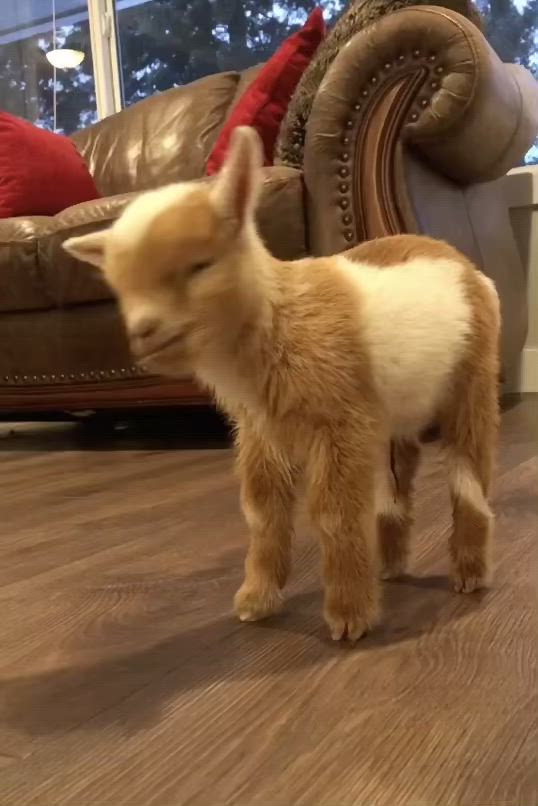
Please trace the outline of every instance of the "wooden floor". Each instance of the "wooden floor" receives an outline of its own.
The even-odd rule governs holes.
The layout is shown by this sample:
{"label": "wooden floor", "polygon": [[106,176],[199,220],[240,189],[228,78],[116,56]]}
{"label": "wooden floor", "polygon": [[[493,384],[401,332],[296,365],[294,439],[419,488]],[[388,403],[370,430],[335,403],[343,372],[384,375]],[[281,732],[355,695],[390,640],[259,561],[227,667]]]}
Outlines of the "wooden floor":
{"label": "wooden floor", "polygon": [[494,503],[497,516],[496,580],[490,593],[465,598],[452,593],[446,580],[449,509],[440,459],[429,445],[420,483],[418,532],[411,577],[385,586],[385,617],[382,627],[351,650],[331,644],[322,622],[317,548],[307,525],[300,524],[293,581],[285,614],[261,625],[240,625],[230,614],[230,600],[241,579],[245,532],[239,513],[231,453],[217,428],[202,441],[191,424],[183,423],[172,433],[119,431],[109,434],[61,426],[0,426],[0,806],[178,806],[182,804],[260,806],[375,804],[379,806],[460,806],[533,805],[538,803],[537,679],[538,405],[528,400],[506,411]]}

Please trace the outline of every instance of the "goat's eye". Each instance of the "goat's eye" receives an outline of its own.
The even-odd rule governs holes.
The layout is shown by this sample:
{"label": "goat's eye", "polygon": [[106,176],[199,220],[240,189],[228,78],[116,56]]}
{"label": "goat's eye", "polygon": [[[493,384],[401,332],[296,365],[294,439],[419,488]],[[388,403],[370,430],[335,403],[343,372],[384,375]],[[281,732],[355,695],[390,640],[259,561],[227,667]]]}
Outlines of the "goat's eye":
{"label": "goat's eye", "polygon": [[199,262],[192,265],[190,269],[190,274],[195,275],[200,273],[204,271],[212,265],[208,260],[204,262]]}

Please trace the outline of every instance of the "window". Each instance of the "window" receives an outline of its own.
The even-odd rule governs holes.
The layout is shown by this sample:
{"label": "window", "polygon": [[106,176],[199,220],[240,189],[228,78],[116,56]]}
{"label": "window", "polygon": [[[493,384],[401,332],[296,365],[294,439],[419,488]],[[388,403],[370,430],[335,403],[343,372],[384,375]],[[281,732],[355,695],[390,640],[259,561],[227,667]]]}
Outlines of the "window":
{"label": "window", "polygon": [[[121,83],[123,104],[129,105],[153,94],[216,72],[233,69],[239,70],[268,59],[287,36],[303,23],[317,0],[177,0],[55,0],[57,46],[84,51],[84,59],[79,67],[55,72],[44,55],[52,46],[52,0],[0,0],[0,107],[45,126],[69,133],[92,122],[96,117],[96,103],[88,19],[88,5],[103,28],[93,54],[99,71],[100,97],[114,85],[110,103],[100,105],[102,114],[119,108]],[[504,61],[522,63],[538,77],[538,0],[476,0],[486,20],[486,36]],[[351,0],[319,0],[329,26]],[[103,21],[113,8],[116,14],[117,49],[114,37],[110,41]],[[525,160],[529,164],[538,164],[538,139]],[[116,49],[119,53],[121,82],[117,80]]]}
{"label": "window", "polygon": [[[310,0],[276,3],[259,0],[117,0],[117,27],[119,40],[124,102],[128,105],[156,92],[192,81],[209,74],[229,70],[240,70],[267,60],[290,34],[304,23],[315,3]],[[318,4],[323,6],[327,22],[337,17],[347,0],[323,0]]]}
{"label": "window", "polygon": [[52,0],[2,0],[2,13],[0,17],[0,108],[43,126],[68,134],[95,121],[97,117],[87,8],[84,0],[57,0],[56,47],[81,51],[85,55],[79,67],[65,69],[55,69],[46,58],[46,53],[52,50],[54,41],[53,33]]}
{"label": "window", "polygon": [[[486,35],[493,48],[505,62],[522,64],[532,72],[538,80],[538,0],[482,0],[479,6],[486,19]],[[534,146],[528,153],[525,162],[529,164],[538,164],[538,137]]]}
{"label": "window", "polygon": [[[265,0],[116,0],[118,30],[124,103],[128,105],[152,94],[219,71],[241,69],[266,60],[290,33],[304,22],[314,3],[307,0],[275,3]],[[486,33],[493,46],[504,61],[521,63],[538,75],[538,0],[479,0],[479,6],[486,20]],[[322,0],[326,20],[330,24],[347,4],[347,0]],[[525,159],[529,164],[538,163],[538,140]]]}

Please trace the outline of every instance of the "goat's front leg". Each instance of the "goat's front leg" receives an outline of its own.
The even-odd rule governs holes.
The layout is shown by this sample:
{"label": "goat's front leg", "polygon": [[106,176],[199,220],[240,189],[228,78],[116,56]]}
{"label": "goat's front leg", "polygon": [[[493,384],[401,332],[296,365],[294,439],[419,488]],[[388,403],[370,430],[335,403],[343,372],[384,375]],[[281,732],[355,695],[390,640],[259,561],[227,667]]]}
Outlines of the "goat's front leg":
{"label": "goat's front leg", "polygon": [[245,579],[234,599],[235,612],[242,621],[253,621],[265,618],[278,611],[282,602],[281,590],[284,586],[289,573],[291,540],[293,533],[293,516],[296,482],[294,470],[283,456],[247,427],[240,429],[238,466],[241,479],[241,499],[243,512],[250,531],[250,542],[245,564]]}
{"label": "goat's front leg", "polygon": [[345,638],[354,642],[376,624],[379,613],[379,592],[374,492],[374,452],[367,438],[363,442],[345,428],[316,433],[309,468],[309,493],[311,514],[320,531],[325,587],[325,601],[324,614],[334,640]]}

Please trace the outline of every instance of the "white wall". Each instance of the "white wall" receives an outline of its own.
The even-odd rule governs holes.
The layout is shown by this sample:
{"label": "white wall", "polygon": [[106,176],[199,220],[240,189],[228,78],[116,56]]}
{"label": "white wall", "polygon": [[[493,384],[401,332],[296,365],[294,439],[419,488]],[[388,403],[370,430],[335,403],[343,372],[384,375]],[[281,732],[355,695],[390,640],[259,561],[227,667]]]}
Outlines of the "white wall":
{"label": "white wall", "polygon": [[538,167],[517,169],[506,178],[506,190],[511,219],[516,239],[527,276],[529,319],[529,331],[526,346],[523,354],[519,377],[514,383],[514,391],[529,392],[538,392]]}

